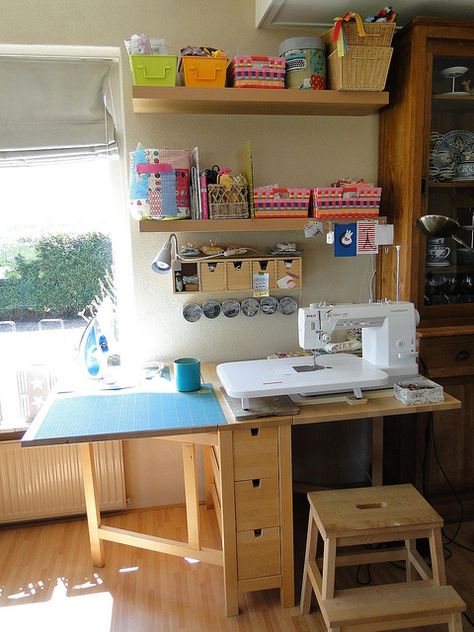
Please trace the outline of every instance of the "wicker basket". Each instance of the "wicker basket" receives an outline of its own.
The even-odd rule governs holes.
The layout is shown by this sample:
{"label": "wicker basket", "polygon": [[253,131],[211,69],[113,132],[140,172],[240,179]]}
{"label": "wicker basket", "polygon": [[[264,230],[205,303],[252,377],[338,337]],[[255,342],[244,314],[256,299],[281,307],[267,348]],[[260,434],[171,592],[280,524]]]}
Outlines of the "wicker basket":
{"label": "wicker basket", "polygon": [[248,193],[248,189],[246,185],[232,185],[230,189],[218,184],[208,184],[208,199],[209,215],[210,219],[244,219],[249,217]]}
{"label": "wicker basket", "polygon": [[392,47],[378,47],[352,46],[343,57],[339,57],[336,50],[328,56],[329,77],[330,89],[334,90],[379,91],[384,90],[393,51]]}
{"label": "wicker basket", "polygon": [[[366,35],[362,37],[358,34],[356,22],[345,22],[343,25],[344,36],[349,47],[354,46],[377,47],[390,47],[396,27],[396,23],[364,23],[364,28]],[[323,38],[331,53],[336,49],[336,42],[332,41],[333,28],[323,34]]]}

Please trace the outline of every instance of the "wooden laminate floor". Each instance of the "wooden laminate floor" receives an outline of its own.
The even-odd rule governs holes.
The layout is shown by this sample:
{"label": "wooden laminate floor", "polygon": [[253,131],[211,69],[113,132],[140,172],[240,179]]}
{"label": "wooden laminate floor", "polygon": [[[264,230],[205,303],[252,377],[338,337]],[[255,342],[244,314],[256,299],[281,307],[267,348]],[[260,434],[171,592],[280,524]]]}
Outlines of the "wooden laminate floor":
{"label": "wooden laminate floor", "polygon": [[[86,520],[72,520],[43,525],[0,529],[0,632],[173,632],[183,630],[187,632],[324,632],[322,620],[314,605],[310,616],[300,616],[298,608],[284,610],[280,607],[278,591],[273,590],[245,594],[240,600],[241,615],[227,619],[224,614],[222,568],[201,563],[192,563],[179,558],[105,542],[106,566],[101,569],[93,568],[90,562]],[[134,512],[104,518],[104,523],[178,539],[185,539],[185,509],[178,507]],[[467,603],[470,616],[474,615],[474,554],[451,544],[452,557],[446,561],[448,582],[452,583]],[[204,545],[217,547],[219,540],[214,514],[201,506]],[[376,581],[397,581],[403,577],[403,571],[393,565],[386,565],[371,576]],[[458,540],[467,545],[474,547],[474,522],[464,524]],[[355,579],[355,571],[344,569],[343,584]],[[463,618],[463,632],[473,632],[474,628]],[[296,525],[297,550],[304,535]],[[443,625],[423,628],[427,632],[442,631]],[[363,571],[361,579],[367,578]]]}

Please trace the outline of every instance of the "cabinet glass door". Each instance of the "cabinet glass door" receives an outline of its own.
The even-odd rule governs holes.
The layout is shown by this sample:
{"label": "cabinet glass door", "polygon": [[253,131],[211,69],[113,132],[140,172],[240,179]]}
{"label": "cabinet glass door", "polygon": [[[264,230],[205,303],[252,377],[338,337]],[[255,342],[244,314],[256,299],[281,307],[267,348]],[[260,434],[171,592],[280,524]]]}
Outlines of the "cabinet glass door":
{"label": "cabinet glass door", "polygon": [[426,306],[474,303],[474,251],[469,249],[474,247],[474,48],[471,43],[464,46],[433,50],[431,73],[432,86],[430,103],[431,113],[428,145],[425,213],[449,217],[460,225],[454,233],[459,242],[448,236],[427,237],[424,265],[424,302]]}

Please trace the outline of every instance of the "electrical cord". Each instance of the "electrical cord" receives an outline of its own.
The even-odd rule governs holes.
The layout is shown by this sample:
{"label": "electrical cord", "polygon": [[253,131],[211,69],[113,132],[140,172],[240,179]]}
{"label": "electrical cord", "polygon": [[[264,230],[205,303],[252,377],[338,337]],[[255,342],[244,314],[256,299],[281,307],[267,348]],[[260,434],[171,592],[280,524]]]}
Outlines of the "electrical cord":
{"label": "electrical cord", "polygon": [[[426,467],[428,450],[431,437],[431,443],[436,462],[448,486],[459,505],[460,511],[460,517],[453,536],[448,536],[443,528],[442,532],[447,541],[444,544],[445,546],[453,543],[469,550],[473,550],[454,541],[458,534],[464,521],[464,505],[459,495],[450,480],[442,464],[439,456],[434,427],[433,413],[430,411],[425,436],[425,447],[422,464],[422,487],[424,497],[425,495]],[[430,378],[428,369],[426,364],[420,354],[419,361],[424,375],[428,378]]]}

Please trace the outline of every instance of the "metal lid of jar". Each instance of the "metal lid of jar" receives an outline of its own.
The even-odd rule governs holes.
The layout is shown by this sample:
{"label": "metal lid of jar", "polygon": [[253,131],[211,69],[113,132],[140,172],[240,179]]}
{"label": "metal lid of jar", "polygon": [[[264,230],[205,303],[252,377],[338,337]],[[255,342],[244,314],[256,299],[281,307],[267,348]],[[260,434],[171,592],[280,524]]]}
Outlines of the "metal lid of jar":
{"label": "metal lid of jar", "polygon": [[317,37],[293,37],[285,40],[280,44],[279,49],[279,56],[283,56],[285,52],[290,50],[301,49],[325,49],[325,44],[321,38]]}

